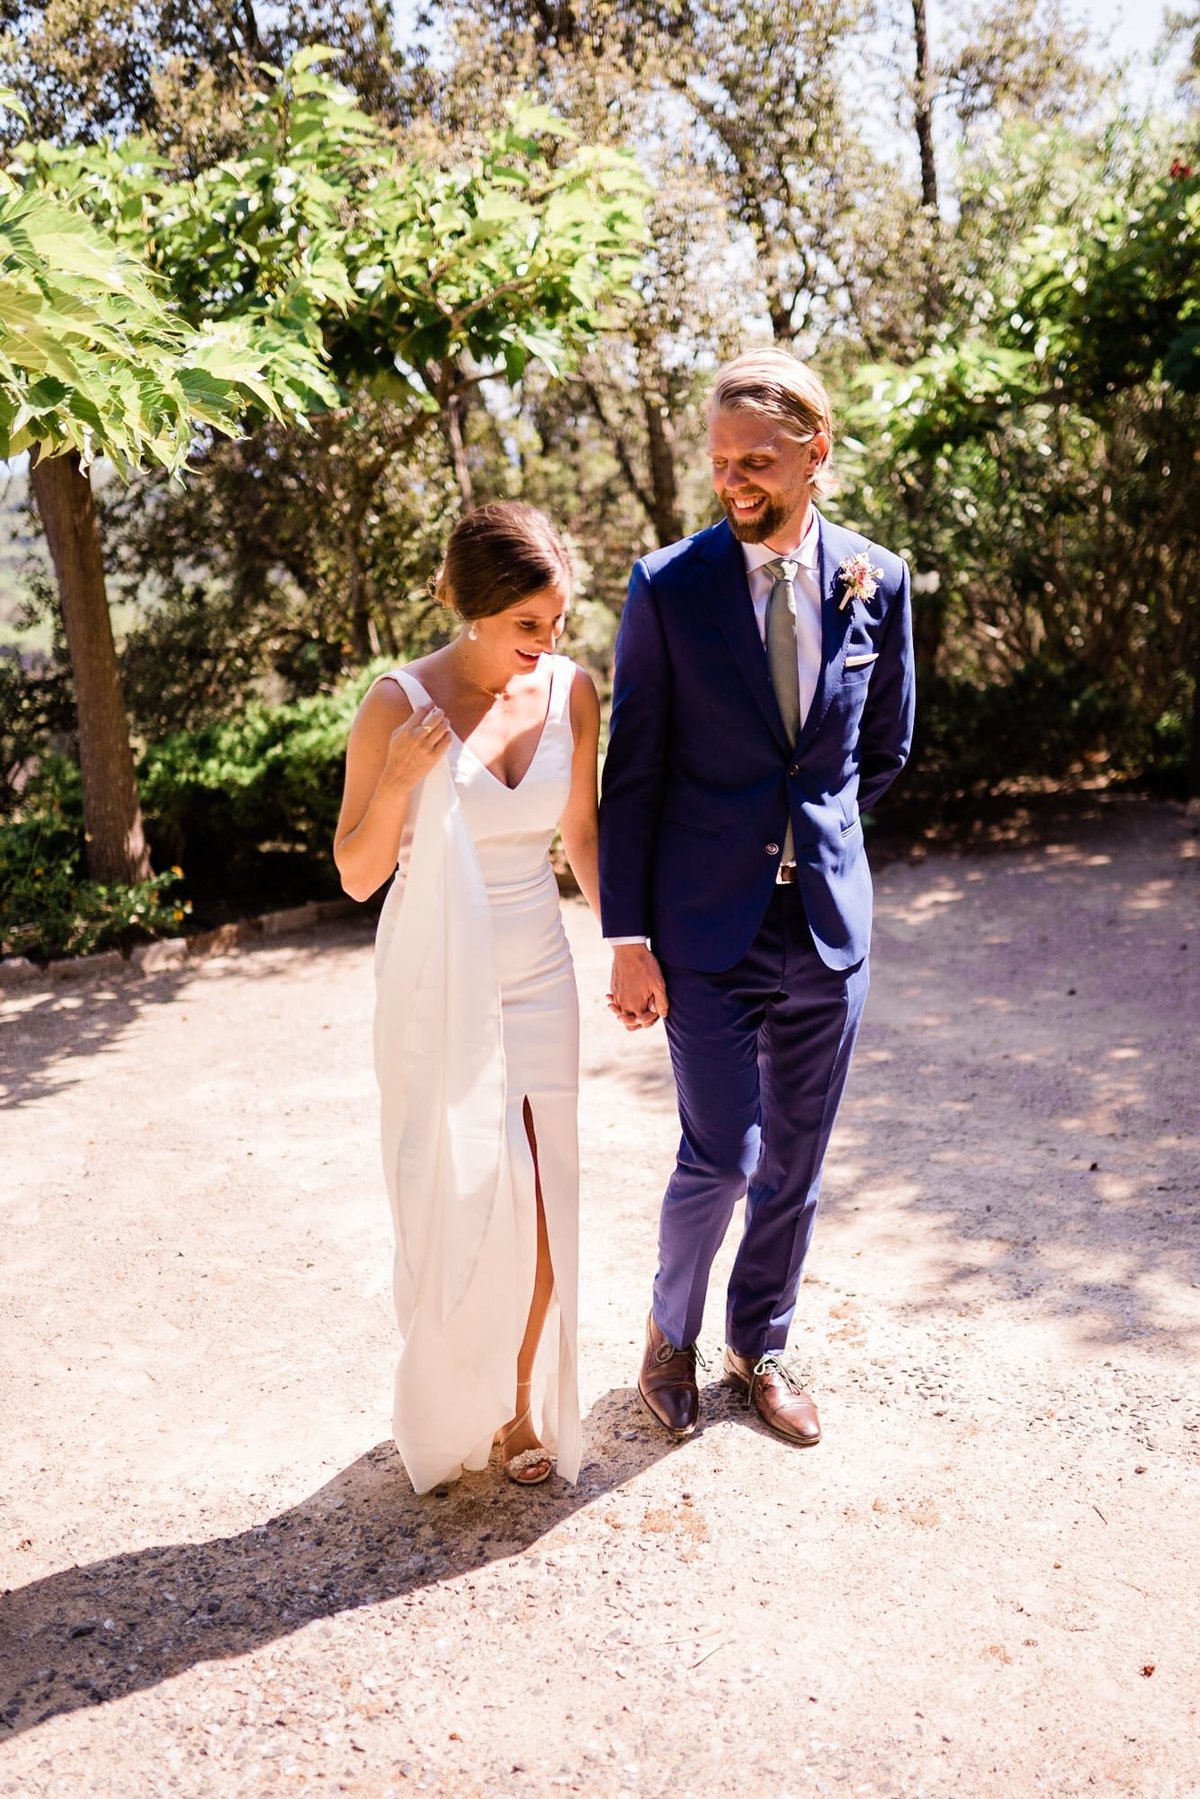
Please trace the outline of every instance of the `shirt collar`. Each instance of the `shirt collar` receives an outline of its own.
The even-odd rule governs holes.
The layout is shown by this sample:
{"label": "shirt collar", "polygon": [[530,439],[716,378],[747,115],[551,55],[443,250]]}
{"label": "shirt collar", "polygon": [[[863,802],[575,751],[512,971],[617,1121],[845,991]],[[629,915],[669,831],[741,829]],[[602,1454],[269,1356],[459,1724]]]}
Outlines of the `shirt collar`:
{"label": "shirt collar", "polygon": [[[817,568],[819,541],[819,519],[815,509],[810,506],[808,521],[802,538],[798,546],[787,553],[787,559],[811,571]],[[766,563],[779,557],[782,553],[765,544],[742,542],[741,546],[748,573],[752,573]]]}

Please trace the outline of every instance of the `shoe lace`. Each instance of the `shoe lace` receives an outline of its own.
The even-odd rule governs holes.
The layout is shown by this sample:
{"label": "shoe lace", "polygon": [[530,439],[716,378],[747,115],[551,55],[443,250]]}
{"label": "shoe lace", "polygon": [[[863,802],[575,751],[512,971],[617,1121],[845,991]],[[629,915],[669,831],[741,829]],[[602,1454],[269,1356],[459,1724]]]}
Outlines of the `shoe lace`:
{"label": "shoe lace", "polygon": [[[785,1364],[779,1352],[766,1352],[759,1358],[753,1370],[751,1388],[755,1379],[772,1375],[781,1379],[792,1393],[799,1394],[803,1391],[799,1380]],[[750,1396],[748,1389],[747,1404]]]}
{"label": "shoe lace", "polygon": [[666,1340],[657,1352],[657,1359],[660,1364],[665,1364],[677,1356],[687,1357],[693,1365],[697,1364],[707,1373],[711,1364],[695,1342],[677,1349]]}

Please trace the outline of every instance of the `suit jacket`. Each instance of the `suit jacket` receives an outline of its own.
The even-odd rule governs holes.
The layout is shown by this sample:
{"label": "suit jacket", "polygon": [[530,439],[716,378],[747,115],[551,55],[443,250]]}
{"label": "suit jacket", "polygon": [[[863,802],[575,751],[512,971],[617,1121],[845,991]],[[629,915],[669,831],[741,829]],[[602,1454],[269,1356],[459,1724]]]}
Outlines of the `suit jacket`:
{"label": "suit jacket", "polygon": [[[878,800],[904,765],[911,745],[915,691],[908,568],[897,556],[818,515],[823,660],[815,696],[795,742],[789,744],[770,682],[767,657],[755,620],[741,546],[726,521],[641,559],[634,568],[616,645],[613,704],[600,814],[602,923],[606,937],[647,935],[661,960],[712,973],[729,968],[747,952],[771,899],[789,814],[793,825],[799,889],[818,953],[830,968],[850,968],[868,955],[873,895],[860,814]],[[873,597],[842,606],[841,562],[864,549],[883,572]]]}

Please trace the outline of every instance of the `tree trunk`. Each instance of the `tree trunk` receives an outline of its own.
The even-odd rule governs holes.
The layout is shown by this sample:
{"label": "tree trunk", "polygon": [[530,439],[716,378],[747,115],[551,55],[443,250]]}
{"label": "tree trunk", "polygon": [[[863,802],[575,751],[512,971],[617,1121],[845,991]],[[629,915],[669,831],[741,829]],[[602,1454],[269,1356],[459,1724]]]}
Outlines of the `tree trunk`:
{"label": "tree trunk", "polygon": [[656,394],[646,392],[643,396],[644,415],[647,427],[651,481],[654,503],[654,522],[662,544],[678,541],[685,535],[679,510],[676,472],[672,430],[662,402]]}
{"label": "tree trunk", "polygon": [[648,484],[640,475],[629,445],[620,429],[610,417],[602,394],[594,382],[584,378],[583,389],[595,415],[607,435],[614,455],[630,490],[644,511],[655,532],[657,543],[664,544],[676,541],[685,535],[678,504],[678,487],[672,431],[661,398],[643,386],[639,396],[648,436],[650,479]]}
{"label": "tree trunk", "polygon": [[466,405],[463,394],[451,394],[445,402],[441,420],[445,439],[450,452],[463,514],[469,512],[474,507],[474,489],[466,447],[465,430]]}
{"label": "tree trunk", "polygon": [[1193,693],[1191,723],[1191,744],[1189,794],[1200,798],[1200,646],[1193,657]]}
{"label": "tree trunk", "polygon": [[90,480],[81,470],[79,455],[73,452],[54,457],[31,456],[31,484],[53,562],[75,688],[88,872],[93,879],[110,884],[133,883],[147,878],[151,871],[140,809],[131,743],[106,591],[99,531]]}
{"label": "tree trunk", "polygon": [[252,0],[242,0],[240,10],[242,17],[242,29],[246,54],[254,60],[262,56],[262,48],[259,30]]}
{"label": "tree trunk", "polygon": [[915,121],[920,156],[922,205],[936,217],[939,205],[933,131],[932,104],[925,0],[912,0],[916,56],[915,85]]}
{"label": "tree trunk", "polygon": [[352,647],[356,662],[364,664],[380,653],[380,642],[371,611],[369,585],[362,563],[358,541],[358,520],[354,519],[350,523],[343,541],[346,563]]}

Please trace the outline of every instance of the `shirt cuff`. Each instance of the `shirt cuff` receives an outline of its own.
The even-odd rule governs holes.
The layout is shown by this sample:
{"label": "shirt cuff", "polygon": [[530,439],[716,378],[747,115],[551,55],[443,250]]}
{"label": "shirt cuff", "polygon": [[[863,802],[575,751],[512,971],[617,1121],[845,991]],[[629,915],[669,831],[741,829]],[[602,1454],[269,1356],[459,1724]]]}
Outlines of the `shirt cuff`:
{"label": "shirt cuff", "polygon": [[643,935],[636,936],[618,936],[605,938],[605,942],[614,947],[624,945],[636,944],[648,947],[649,939]]}

